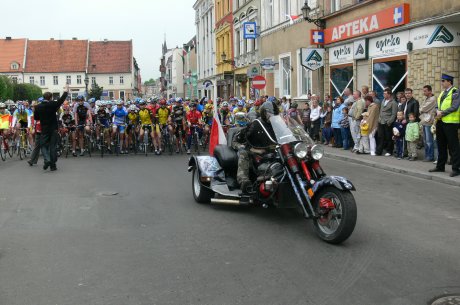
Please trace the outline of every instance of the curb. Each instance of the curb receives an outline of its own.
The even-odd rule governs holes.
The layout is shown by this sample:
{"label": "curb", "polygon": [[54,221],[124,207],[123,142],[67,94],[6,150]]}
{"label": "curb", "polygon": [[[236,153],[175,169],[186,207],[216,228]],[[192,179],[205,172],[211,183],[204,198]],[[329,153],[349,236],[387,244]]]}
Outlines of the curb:
{"label": "curb", "polygon": [[388,171],[402,174],[422,179],[429,180],[460,187],[460,180],[446,178],[411,170],[394,167],[393,166],[380,163],[376,163],[365,160],[358,160],[354,158],[332,154],[328,152],[324,152],[324,156],[328,158],[345,161],[357,164],[366,166],[380,169]]}

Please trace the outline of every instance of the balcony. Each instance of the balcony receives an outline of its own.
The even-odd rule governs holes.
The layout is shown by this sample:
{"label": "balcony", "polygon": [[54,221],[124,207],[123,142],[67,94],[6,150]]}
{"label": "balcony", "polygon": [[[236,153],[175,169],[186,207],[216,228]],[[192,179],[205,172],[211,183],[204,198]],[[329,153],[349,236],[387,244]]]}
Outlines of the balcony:
{"label": "balcony", "polygon": [[242,67],[247,66],[253,64],[255,64],[259,62],[258,54],[257,49],[256,51],[252,51],[247,53],[245,53],[236,57],[235,58],[235,66],[238,67]]}

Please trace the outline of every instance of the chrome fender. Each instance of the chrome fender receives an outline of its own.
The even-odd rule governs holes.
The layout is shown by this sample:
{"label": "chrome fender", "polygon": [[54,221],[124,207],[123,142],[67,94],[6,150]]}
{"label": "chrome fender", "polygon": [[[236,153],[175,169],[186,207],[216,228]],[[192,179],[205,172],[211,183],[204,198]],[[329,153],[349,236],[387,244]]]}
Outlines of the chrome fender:
{"label": "chrome fender", "polygon": [[326,176],[315,182],[312,188],[312,189],[315,194],[320,190],[326,186],[332,186],[340,190],[345,191],[356,191],[356,189],[352,182],[345,178],[346,177],[336,176]]}

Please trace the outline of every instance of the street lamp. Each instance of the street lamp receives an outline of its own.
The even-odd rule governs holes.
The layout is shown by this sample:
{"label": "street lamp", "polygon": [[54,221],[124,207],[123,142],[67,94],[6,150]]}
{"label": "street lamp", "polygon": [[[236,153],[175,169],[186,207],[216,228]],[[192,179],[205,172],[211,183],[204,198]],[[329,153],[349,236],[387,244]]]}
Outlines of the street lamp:
{"label": "street lamp", "polygon": [[234,65],[234,61],[233,60],[229,60],[225,59],[227,58],[226,52],[225,54],[225,50],[221,55],[221,59],[223,63],[231,64]]}
{"label": "street lamp", "polygon": [[310,23],[313,23],[320,28],[323,29],[325,28],[325,21],[319,18],[315,19],[310,18],[310,14],[312,10],[309,6],[307,0],[306,0],[303,7],[301,8],[304,20],[305,20]]}
{"label": "street lamp", "polygon": [[88,89],[89,79],[87,75],[86,75],[84,80],[85,86],[85,93],[87,99],[88,96]]}

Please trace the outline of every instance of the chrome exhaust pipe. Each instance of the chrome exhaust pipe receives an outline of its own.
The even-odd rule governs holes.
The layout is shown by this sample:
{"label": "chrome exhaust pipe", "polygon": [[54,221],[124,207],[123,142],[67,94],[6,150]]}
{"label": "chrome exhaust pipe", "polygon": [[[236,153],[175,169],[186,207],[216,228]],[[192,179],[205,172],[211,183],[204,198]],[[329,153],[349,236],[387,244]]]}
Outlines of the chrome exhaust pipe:
{"label": "chrome exhaust pipe", "polygon": [[211,204],[220,205],[228,205],[235,206],[248,205],[243,203],[239,200],[227,199],[223,199],[213,198],[211,200]]}

